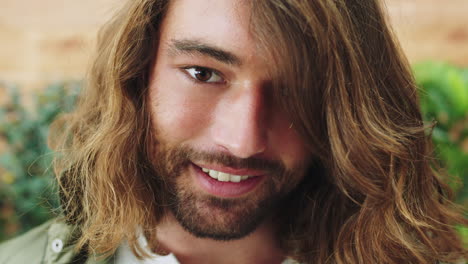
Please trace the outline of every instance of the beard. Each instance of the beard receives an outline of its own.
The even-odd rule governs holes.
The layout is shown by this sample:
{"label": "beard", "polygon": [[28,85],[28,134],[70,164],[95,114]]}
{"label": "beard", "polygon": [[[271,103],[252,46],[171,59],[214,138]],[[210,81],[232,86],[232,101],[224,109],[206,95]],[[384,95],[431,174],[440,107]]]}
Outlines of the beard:
{"label": "beard", "polygon": [[[193,235],[200,238],[210,238],[216,240],[224,241],[243,238],[252,232],[271,215],[280,210],[280,205],[287,195],[299,182],[305,173],[305,166],[289,170],[279,161],[269,160],[254,157],[243,159],[222,153],[215,153],[199,152],[185,146],[170,148],[158,144],[157,149],[154,154],[153,165],[157,174],[162,180],[167,204],[166,208],[171,212],[182,227]],[[202,162],[212,164],[217,164],[238,169],[244,169],[261,170],[266,172],[266,177],[255,189],[245,196],[237,198],[226,198],[218,197],[205,193],[194,188],[193,177],[189,174],[194,173],[194,162]]]}

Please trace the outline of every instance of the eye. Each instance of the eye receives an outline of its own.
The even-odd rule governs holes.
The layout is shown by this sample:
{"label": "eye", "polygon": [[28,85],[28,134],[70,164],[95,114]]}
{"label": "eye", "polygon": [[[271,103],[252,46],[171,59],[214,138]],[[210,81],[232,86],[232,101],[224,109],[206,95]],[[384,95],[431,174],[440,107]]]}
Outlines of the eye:
{"label": "eye", "polygon": [[215,71],[211,69],[202,67],[189,67],[184,69],[192,78],[197,80],[197,81],[209,83],[220,83],[224,82],[224,79]]}

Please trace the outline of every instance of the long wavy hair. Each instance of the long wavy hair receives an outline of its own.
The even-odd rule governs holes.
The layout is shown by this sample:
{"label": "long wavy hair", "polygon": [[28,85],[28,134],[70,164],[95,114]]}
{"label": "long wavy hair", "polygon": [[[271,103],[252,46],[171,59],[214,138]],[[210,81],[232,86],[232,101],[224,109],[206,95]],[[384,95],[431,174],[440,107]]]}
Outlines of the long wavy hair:
{"label": "long wavy hair", "polygon": [[[275,218],[281,245],[288,256],[304,263],[435,263],[439,261],[452,262],[466,257],[466,251],[453,228],[455,224],[467,224],[451,202],[451,193],[436,170],[429,139],[428,127],[423,124],[418,104],[417,90],[409,66],[387,24],[380,1],[318,0],[257,0],[248,2],[252,4],[251,31],[260,48],[265,49],[277,66],[274,83],[274,94],[290,114],[296,129],[304,138],[318,160],[310,171],[311,175],[283,202],[287,204]],[[79,226],[78,248],[85,248],[99,254],[112,254],[123,240],[128,240],[131,248],[140,257],[146,256],[137,242],[135,229],[141,228],[150,239],[155,237],[156,228],[164,213],[164,182],[159,180],[152,167],[150,147],[154,142],[147,102],[149,72],[157,56],[158,30],[169,3],[162,0],[130,0],[100,32],[94,63],[88,74],[87,83],[75,111],[59,119],[53,126],[50,141],[52,146],[58,153],[55,164],[66,220]]]}

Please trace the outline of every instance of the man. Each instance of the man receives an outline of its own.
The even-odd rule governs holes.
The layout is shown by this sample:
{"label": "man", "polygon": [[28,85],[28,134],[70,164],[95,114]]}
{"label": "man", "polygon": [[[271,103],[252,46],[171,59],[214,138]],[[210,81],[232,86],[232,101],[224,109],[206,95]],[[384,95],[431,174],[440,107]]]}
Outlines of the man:
{"label": "man", "polygon": [[0,247],[2,263],[252,263],[422,263],[453,262],[463,258],[465,252],[452,226],[463,221],[451,208],[448,189],[437,177],[431,166],[428,143],[417,102],[416,89],[408,67],[386,25],[378,1],[234,0],[131,0],[101,32],[96,59],[88,77],[88,83],[76,111],[55,124],[50,142],[58,152],[56,166],[64,215]]}

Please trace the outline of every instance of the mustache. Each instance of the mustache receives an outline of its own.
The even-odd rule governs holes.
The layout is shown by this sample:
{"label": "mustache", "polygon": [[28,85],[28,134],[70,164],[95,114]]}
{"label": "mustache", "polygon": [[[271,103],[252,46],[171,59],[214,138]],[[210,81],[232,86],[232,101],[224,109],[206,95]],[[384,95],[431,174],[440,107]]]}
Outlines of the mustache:
{"label": "mustache", "polygon": [[236,169],[241,169],[262,170],[277,174],[283,174],[287,172],[286,166],[280,161],[276,160],[267,159],[258,157],[240,158],[226,153],[214,152],[197,151],[191,148],[186,147],[182,147],[175,150],[188,162],[192,161],[197,162],[215,163],[226,167],[230,167]]}

